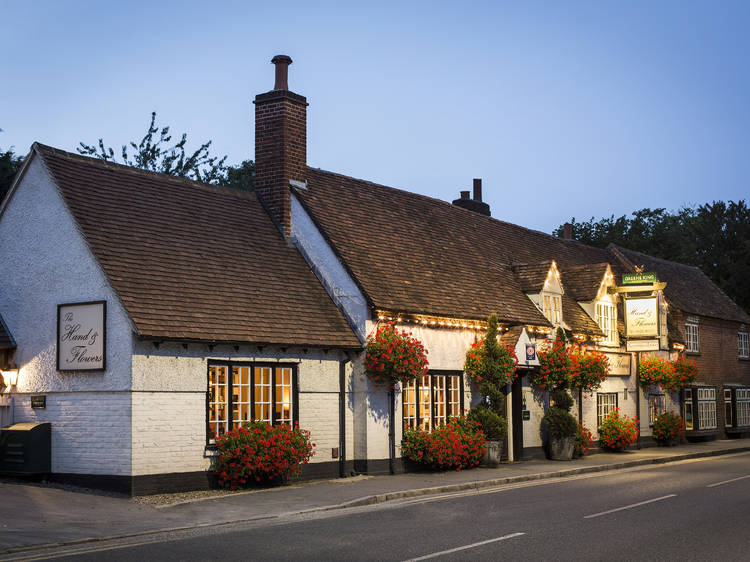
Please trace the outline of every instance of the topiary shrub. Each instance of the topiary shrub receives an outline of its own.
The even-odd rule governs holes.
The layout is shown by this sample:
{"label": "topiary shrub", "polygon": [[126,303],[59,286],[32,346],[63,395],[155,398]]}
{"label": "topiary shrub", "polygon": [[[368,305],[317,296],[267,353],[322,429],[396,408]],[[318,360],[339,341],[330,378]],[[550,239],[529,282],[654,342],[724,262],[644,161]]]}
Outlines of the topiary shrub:
{"label": "topiary shrub", "polygon": [[485,404],[479,404],[471,409],[467,417],[471,421],[478,423],[487,439],[501,439],[507,436],[507,420],[492,410]]}
{"label": "topiary shrub", "polygon": [[550,438],[563,439],[576,436],[578,422],[567,410],[557,407],[553,407],[548,409],[543,418],[543,422],[547,424]]}
{"label": "topiary shrub", "polygon": [[553,407],[562,409],[568,412],[570,411],[574,403],[573,399],[569,393],[566,390],[557,388],[550,393],[550,402],[555,405]]}
{"label": "topiary shrub", "polygon": [[216,446],[219,454],[215,471],[219,485],[233,490],[255,482],[271,483],[276,479],[286,480],[289,476],[298,475],[302,464],[306,464],[313,455],[314,444],[310,440],[310,433],[297,427],[293,428],[285,424],[272,426],[265,422],[251,422],[232,430],[216,438]]}

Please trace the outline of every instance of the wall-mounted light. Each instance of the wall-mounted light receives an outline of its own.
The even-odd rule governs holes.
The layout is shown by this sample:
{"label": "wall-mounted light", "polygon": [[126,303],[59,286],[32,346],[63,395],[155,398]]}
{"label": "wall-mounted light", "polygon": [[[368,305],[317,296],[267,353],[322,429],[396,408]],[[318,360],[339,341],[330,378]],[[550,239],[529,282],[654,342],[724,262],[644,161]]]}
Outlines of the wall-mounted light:
{"label": "wall-mounted light", "polygon": [[2,374],[3,379],[8,387],[13,387],[17,385],[19,369],[15,364],[11,363],[5,366],[0,370],[0,374]]}

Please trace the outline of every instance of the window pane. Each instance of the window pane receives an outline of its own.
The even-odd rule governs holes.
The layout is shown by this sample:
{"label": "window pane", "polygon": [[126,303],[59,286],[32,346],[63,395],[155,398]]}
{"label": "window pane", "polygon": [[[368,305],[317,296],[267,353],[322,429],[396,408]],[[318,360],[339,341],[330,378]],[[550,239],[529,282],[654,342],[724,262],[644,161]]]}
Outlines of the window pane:
{"label": "window pane", "polygon": [[605,417],[613,410],[617,407],[617,393],[597,393],[597,427],[600,427]]}
{"label": "window pane", "polygon": [[403,429],[414,428],[417,426],[416,406],[416,401],[417,385],[416,381],[410,381],[403,386]]}
{"label": "window pane", "polygon": [[281,368],[276,370],[275,412],[275,416],[277,423],[285,423],[291,425],[292,421],[292,390],[291,386],[292,372],[292,368]]}
{"label": "window pane", "polygon": [[263,421],[271,423],[271,405],[270,398],[271,376],[271,367],[257,367],[254,369],[255,383],[254,391],[255,403],[254,419],[257,421]]}
{"label": "window pane", "polygon": [[228,428],[228,419],[227,415],[228,411],[227,396],[227,368],[224,366],[211,366],[209,369],[209,393],[208,416],[208,422],[209,442],[213,442],[217,436],[225,433]]}
{"label": "window pane", "polygon": [[449,388],[448,416],[452,418],[460,416],[460,387],[461,377],[457,376],[447,377]]}
{"label": "window pane", "polygon": [[243,423],[251,420],[250,411],[249,391],[250,385],[250,369],[247,367],[232,367],[232,374],[233,388],[232,386],[233,405],[232,427],[238,427]]}
{"label": "window pane", "polygon": [[426,430],[431,430],[432,428],[431,406],[430,385],[430,375],[425,375],[420,379],[419,392],[419,426]]}
{"label": "window pane", "polygon": [[436,375],[432,377],[433,381],[433,396],[435,419],[435,427],[439,427],[446,424],[446,403],[447,399],[446,390],[446,377],[442,375]]}

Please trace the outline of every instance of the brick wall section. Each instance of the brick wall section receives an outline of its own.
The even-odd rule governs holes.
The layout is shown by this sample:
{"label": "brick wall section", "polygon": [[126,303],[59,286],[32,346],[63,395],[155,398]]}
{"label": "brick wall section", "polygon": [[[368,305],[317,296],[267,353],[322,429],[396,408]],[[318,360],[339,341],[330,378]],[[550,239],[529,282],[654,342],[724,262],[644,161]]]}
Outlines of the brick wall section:
{"label": "brick wall section", "polygon": [[255,99],[255,189],[263,202],[283,228],[284,235],[289,237],[291,225],[289,180],[306,181],[306,98],[287,90],[276,90],[257,95]]}
{"label": "brick wall section", "polygon": [[129,475],[131,470],[131,396],[129,392],[79,392],[75,393],[46,393],[46,409],[31,409],[30,394],[14,394],[15,410],[15,422],[51,422],[52,473],[63,473],[115,475]]}
{"label": "brick wall section", "polygon": [[[699,353],[687,353],[685,357],[695,361],[699,369],[698,381],[717,386],[718,393],[717,400],[717,422],[720,428],[724,428],[723,383],[733,383],[750,385],[750,360],[738,358],[738,335],[741,323],[701,316],[698,316]],[[683,329],[688,314],[677,312],[676,319],[679,326]]]}

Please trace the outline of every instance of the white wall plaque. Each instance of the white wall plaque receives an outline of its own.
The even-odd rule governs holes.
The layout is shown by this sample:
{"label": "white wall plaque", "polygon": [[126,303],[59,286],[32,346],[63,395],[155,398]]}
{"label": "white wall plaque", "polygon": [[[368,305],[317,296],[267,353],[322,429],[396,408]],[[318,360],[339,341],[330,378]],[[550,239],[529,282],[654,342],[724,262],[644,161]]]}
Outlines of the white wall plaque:
{"label": "white wall plaque", "polygon": [[605,356],[608,358],[610,367],[609,375],[618,376],[629,376],[631,373],[631,355],[626,353],[610,353],[604,352]]}
{"label": "white wall plaque", "polygon": [[106,336],[105,332],[106,322],[106,302],[101,300],[96,302],[64,304],[58,305],[57,332],[57,370],[62,371],[104,370],[106,366]]}
{"label": "white wall plaque", "polygon": [[626,347],[627,351],[654,351],[659,349],[659,342],[658,338],[653,340],[630,340],[626,342]]}
{"label": "white wall plaque", "polygon": [[639,338],[658,337],[659,322],[657,297],[655,297],[625,299],[625,312],[626,338]]}

